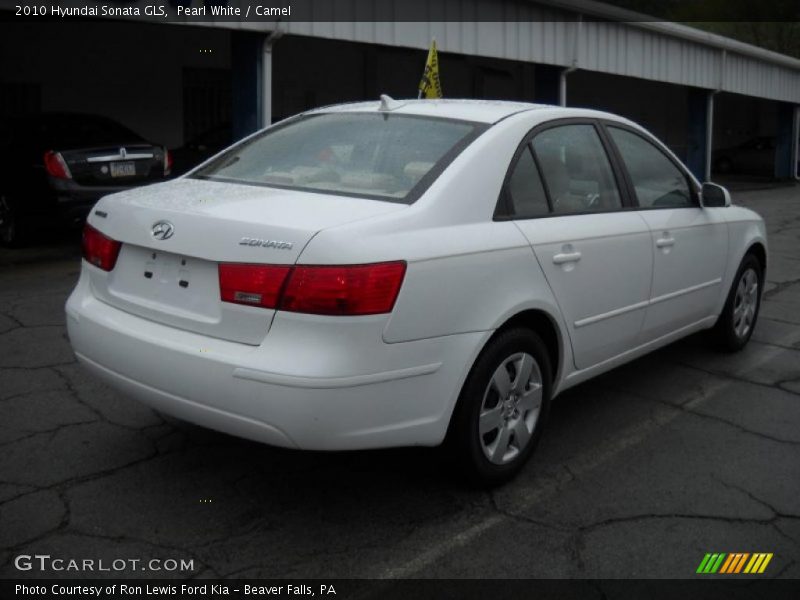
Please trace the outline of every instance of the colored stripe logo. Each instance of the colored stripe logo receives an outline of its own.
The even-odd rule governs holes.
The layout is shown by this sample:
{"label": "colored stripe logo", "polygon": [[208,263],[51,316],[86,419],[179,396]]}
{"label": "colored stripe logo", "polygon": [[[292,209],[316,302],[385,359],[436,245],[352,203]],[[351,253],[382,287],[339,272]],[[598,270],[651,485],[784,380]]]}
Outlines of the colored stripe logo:
{"label": "colored stripe logo", "polygon": [[773,553],[706,553],[696,571],[699,574],[760,574],[765,572],[767,566],[773,557]]}

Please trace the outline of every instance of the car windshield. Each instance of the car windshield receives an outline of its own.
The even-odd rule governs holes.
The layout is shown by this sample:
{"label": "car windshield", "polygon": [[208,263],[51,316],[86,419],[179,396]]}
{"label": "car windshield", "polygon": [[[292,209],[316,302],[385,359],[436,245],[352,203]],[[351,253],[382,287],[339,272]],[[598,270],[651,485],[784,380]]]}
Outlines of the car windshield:
{"label": "car windshield", "polygon": [[323,113],[298,118],[273,128],[232,148],[207,165],[192,173],[193,177],[223,181],[346,195],[409,203],[416,199],[450,161],[486,127],[481,124],[446,119],[375,113]]}

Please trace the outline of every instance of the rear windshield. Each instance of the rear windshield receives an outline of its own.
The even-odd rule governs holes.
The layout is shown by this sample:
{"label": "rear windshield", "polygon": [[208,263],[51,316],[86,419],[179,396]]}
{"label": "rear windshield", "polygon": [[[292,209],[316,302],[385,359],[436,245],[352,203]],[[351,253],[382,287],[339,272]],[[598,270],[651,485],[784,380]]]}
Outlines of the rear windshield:
{"label": "rear windshield", "polygon": [[458,153],[486,128],[484,124],[446,119],[375,113],[323,113],[304,116],[273,128],[232,148],[209,164],[192,173],[193,177],[223,181],[338,194],[407,203],[413,202]]}

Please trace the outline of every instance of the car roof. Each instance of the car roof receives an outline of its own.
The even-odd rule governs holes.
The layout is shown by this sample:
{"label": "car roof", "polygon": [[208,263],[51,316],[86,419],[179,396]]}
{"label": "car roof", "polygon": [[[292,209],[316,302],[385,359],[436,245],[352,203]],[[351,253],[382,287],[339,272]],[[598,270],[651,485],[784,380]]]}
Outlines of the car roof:
{"label": "car roof", "polygon": [[409,115],[447,118],[486,123],[494,123],[506,117],[519,112],[551,107],[545,105],[520,102],[493,100],[451,99],[401,99],[395,100],[387,97],[386,107],[382,110],[383,101],[372,101],[351,103],[327,106],[309,112],[311,113],[380,112]]}
{"label": "car roof", "polygon": [[554,105],[498,100],[456,99],[400,99],[396,100],[386,97],[386,101],[369,101],[332,105],[312,110],[305,114],[361,112],[375,112],[389,114],[399,114],[443,118],[493,124],[509,116],[523,112],[541,111],[543,120],[573,117],[583,117],[604,118],[626,123],[631,122],[615,114],[589,109],[563,107]]}

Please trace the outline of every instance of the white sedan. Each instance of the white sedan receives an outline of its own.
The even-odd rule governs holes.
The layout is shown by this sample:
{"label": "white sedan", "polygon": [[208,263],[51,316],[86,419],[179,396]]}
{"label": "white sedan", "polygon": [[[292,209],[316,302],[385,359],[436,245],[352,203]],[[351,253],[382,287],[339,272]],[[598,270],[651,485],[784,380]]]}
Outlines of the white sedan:
{"label": "white sedan", "polygon": [[118,390],[163,412],[223,432],[283,447],[324,450],[448,444],[470,478],[488,484],[503,482],[519,470],[534,449],[553,397],[566,389],[693,332],[712,328],[721,347],[737,351],[750,339],[757,318],[767,258],[765,225],[755,212],[731,205],[727,191],[711,183],[700,184],[668,149],[634,122],[603,112],[517,103],[477,101],[396,101],[384,96],[381,101],[336,106],[307,112],[252,135],[177,180],[107,196],[93,208],[84,231],[82,275],[66,306],[69,335],[76,355],[85,366]]}

